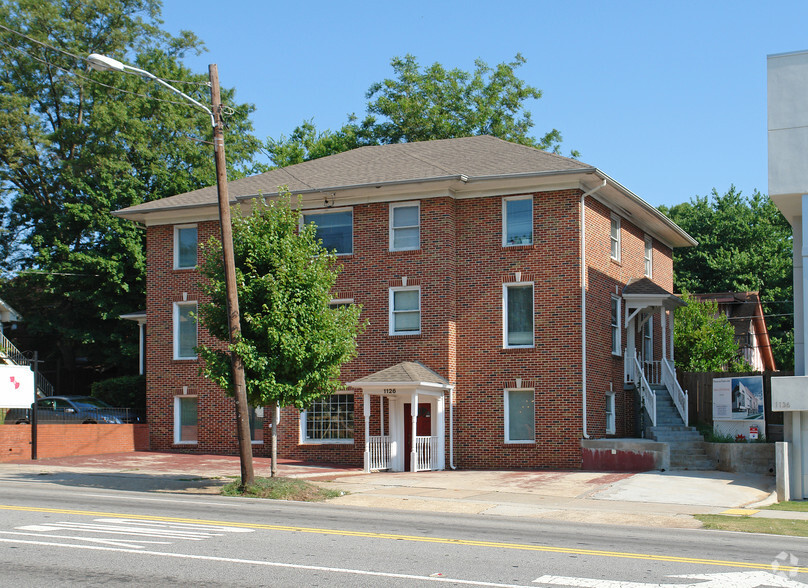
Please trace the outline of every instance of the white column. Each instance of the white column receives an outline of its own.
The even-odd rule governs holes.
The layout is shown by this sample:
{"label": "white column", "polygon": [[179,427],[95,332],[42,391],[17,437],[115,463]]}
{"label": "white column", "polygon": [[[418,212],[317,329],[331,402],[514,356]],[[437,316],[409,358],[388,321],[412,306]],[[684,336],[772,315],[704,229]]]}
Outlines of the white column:
{"label": "white column", "polygon": [[146,322],[138,322],[139,330],[139,374],[142,375],[145,373],[145,339],[144,334]]}
{"label": "white column", "polygon": [[412,395],[411,410],[411,421],[412,433],[411,438],[412,442],[410,460],[410,471],[415,472],[417,471],[417,447],[416,442],[417,426],[418,404],[418,394],[416,393]]}
{"label": "white column", "polygon": [[670,360],[673,364],[674,360],[674,317],[675,311],[671,310],[668,316],[668,328],[670,348],[669,355]]}
{"label": "white column", "polygon": [[664,306],[660,308],[660,319],[662,339],[662,360],[667,359],[667,321],[666,310]]}
{"label": "white column", "polygon": [[[636,355],[635,334],[636,329],[635,326],[636,316],[630,320],[626,320],[626,347],[624,361],[624,373],[628,374],[632,374],[632,380],[637,376],[634,373],[634,359]],[[626,305],[625,314],[626,319],[630,315],[630,311]]]}
{"label": "white column", "polygon": [[384,419],[385,415],[384,408],[384,396],[380,394],[380,434],[382,437],[385,436],[385,426]]}
{"label": "white column", "polygon": [[[793,263],[794,309],[795,365],[795,375],[806,375],[806,367],[808,363],[805,356],[808,349],[805,344],[805,337],[808,332],[806,325],[806,314],[808,290],[805,281],[808,276],[805,270],[808,253],[808,214],[795,218],[792,224],[794,258]],[[808,195],[802,195],[802,211],[808,210]]]}
{"label": "white column", "polygon": [[363,397],[365,428],[365,439],[364,462],[364,472],[370,472],[370,456],[369,433],[369,419],[371,411],[370,408],[370,395],[364,392]]}

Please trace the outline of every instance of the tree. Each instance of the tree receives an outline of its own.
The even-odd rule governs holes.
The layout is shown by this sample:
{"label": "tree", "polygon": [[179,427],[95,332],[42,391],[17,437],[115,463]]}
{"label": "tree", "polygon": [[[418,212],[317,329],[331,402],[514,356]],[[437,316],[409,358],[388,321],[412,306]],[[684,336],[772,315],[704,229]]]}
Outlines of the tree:
{"label": "tree", "polygon": [[[364,327],[359,321],[360,306],[353,305],[331,308],[332,289],[340,269],[335,255],[323,250],[313,223],[299,230],[300,211],[293,207],[287,192],[279,200],[268,203],[257,201],[251,216],[236,215],[233,222],[234,245],[242,334],[233,347],[244,363],[248,403],[255,407],[272,406],[274,415],[282,407],[307,408],[313,401],[343,388],[339,380],[341,366],[356,355],[356,338]],[[229,333],[226,312],[224,276],[219,241],[214,238],[203,246],[202,285],[211,302],[199,306],[202,325],[223,344],[199,347],[199,353],[204,362],[203,374],[232,395],[233,389],[230,356],[226,349]],[[272,476],[276,471],[277,426],[273,417],[272,438]]]}
{"label": "tree", "polygon": [[717,302],[711,300],[699,301],[692,297],[687,291],[683,291],[682,298],[687,305],[676,309],[674,325],[674,347],[676,351],[676,362],[679,369],[690,372],[749,371],[751,367],[740,354],[734,335],[734,329],[725,315],[719,313]]}
{"label": "tree", "polygon": [[735,291],[759,291],[776,362],[780,369],[788,369],[793,366],[793,286],[792,237],[790,225],[769,198],[755,190],[751,197],[746,197],[733,186],[723,196],[714,189],[709,197],[695,197],[691,201],[668,208],[663,206],[659,209],[700,242],[696,247],[674,249],[674,286],[676,290],[700,293]]}
{"label": "tree", "polygon": [[289,137],[267,140],[266,149],[274,165],[281,167],[341,152],[362,146],[442,139],[488,134],[510,141],[559,153],[562,137],[556,128],[537,139],[529,134],[534,124],[530,112],[524,109],[526,101],[541,99],[541,91],[518,77],[515,72],[527,60],[519,54],[510,62],[491,67],[478,58],[473,73],[458,69],[447,69],[439,62],[422,69],[413,55],[391,59],[395,77],[372,84],[366,93],[367,113],[360,123],[354,114],[349,115],[347,123],[336,131],[317,132],[312,120],[306,121],[295,129]]}
{"label": "tree", "polygon": [[[84,57],[93,52],[114,57],[173,81],[201,101],[209,101],[204,74],[196,75],[180,64],[182,56],[205,49],[190,31],[175,37],[159,29],[159,0],[12,0],[0,4],[0,135],[0,192],[2,215],[3,274],[11,278],[0,285],[0,294],[24,315],[29,333],[39,335],[46,360],[57,360],[72,373],[63,383],[75,379],[75,371],[84,366],[100,371],[126,373],[125,365],[134,368],[138,341],[133,327],[117,317],[142,307],[145,293],[144,232],[132,223],[111,215],[114,210],[213,184],[216,178],[211,146],[202,141],[211,139],[210,118],[158,85],[133,75],[90,72]],[[252,105],[239,105],[229,119],[228,157],[236,177],[252,171],[251,160],[261,144],[250,134]],[[233,105],[234,91],[223,91],[224,100]]]}

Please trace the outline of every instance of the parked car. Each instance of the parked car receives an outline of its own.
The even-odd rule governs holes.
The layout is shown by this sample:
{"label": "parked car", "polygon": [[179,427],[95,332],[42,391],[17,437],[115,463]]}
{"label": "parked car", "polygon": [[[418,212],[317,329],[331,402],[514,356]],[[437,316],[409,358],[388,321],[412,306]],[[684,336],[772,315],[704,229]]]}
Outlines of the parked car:
{"label": "parked car", "polygon": [[[139,418],[133,411],[123,408],[115,408],[100,400],[89,396],[52,396],[37,399],[37,423],[44,424],[81,423],[86,424],[117,424],[139,422]],[[31,420],[31,409],[8,409],[5,419],[5,424],[28,424]]]}

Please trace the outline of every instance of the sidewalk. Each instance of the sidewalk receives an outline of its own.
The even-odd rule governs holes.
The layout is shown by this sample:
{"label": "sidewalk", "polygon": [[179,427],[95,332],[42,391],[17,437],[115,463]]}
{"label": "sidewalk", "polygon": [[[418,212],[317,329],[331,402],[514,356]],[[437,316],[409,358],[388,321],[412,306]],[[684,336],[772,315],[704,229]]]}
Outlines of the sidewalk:
{"label": "sidewalk", "polygon": [[[571,471],[458,471],[366,474],[359,468],[279,460],[279,475],[306,479],[320,485],[346,491],[345,495],[329,502],[352,506],[500,516],[513,516],[607,524],[697,528],[701,524],[691,516],[697,514],[748,514],[752,516],[808,520],[808,513],[757,510],[732,512],[770,499],[774,486],[774,477],[707,471],[648,472],[639,474]],[[134,452],[0,464],[0,479],[35,479],[63,485],[138,491],[216,493],[223,484],[240,473],[239,457],[148,452]],[[269,476],[269,458],[253,458],[256,476]]]}

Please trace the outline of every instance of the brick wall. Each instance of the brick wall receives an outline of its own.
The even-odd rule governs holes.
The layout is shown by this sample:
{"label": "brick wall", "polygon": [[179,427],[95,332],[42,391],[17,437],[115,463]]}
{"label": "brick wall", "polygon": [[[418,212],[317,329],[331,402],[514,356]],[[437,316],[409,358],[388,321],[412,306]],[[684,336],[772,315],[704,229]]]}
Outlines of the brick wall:
{"label": "brick wall", "polygon": [[[359,357],[342,369],[343,381],[351,381],[403,361],[420,361],[456,385],[454,446],[456,463],[460,468],[581,468],[582,404],[580,249],[580,190],[534,193],[534,244],[502,247],[502,197],[468,199],[434,198],[421,200],[421,247],[418,251],[390,252],[388,242],[389,204],[373,203],[354,206],[354,254],[340,257],[343,266],[334,297],[351,298],[362,307],[369,326],[359,340]],[[149,273],[148,304],[147,386],[152,450],[237,454],[233,402],[200,375],[198,361],[172,360],[172,303],[184,299],[202,301],[197,270],[172,270],[173,226],[152,226],[147,231]],[[605,436],[605,391],[615,390],[619,436],[633,433],[633,397],[622,390],[623,358],[611,355],[610,294],[620,290],[629,278],[643,276],[644,233],[623,218],[621,263],[610,260],[609,209],[591,197],[587,201],[587,413],[589,436]],[[364,447],[363,395],[355,394],[354,445],[301,444],[297,410],[284,409],[279,428],[279,456],[337,463],[361,464]],[[518,280],[534,283],[535,347],[524,349],[503,349],[503,283]],[[504,390],[517,382],[535,389],[536,443],[506,444],[504,426]],[[390,336],[388,313],[389,288],[402,285],[404,278],[421,289],[421,335]],[[174,445],[174,397],[185,393],[199,397],[199,442],[194,445]],[[671,271],[670,250],[655,241],[654,280],[670,289]],[[269,455],[269,410],[265,413],[264,445],[253,445],[255,455]],[[198,224],[200,243],[219,229],[213,221]],[[379,400],[372,399],[371,434],[379,434]],[[212,342],[209,336],[200,330],[200,342]]]}
{"label": "brick wall", "polygon": [[[148,427],[144,424],[97,425],[87,424],[40,424],[37,428],[37,458],[45,458],[139,451],[149,450],[148,437]],[[31,460],[31,425],[9,425],[0,427],[0,462]]]}

